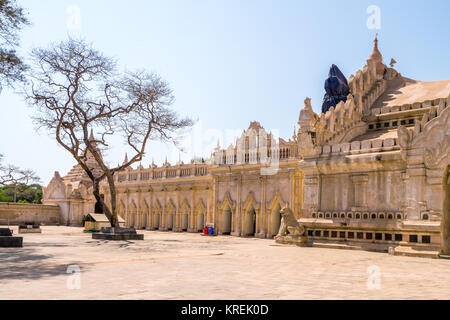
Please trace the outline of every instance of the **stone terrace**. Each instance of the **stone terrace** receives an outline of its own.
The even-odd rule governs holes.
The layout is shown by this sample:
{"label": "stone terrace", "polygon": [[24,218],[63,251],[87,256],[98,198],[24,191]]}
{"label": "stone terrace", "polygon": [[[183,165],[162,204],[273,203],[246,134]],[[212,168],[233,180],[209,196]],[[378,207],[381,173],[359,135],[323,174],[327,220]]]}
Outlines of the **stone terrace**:
{"label": "stone terrace", "polygon": [[[83,233],[81,228],[43,226],[43,234],[24,234],[24,248],[0,248],[0,299],[448,299],[450,295],[450,260],[436,260],[419,258],[391,256],[387,254],[359,251],[316,248],[302,248],[276,245],[273,240],[222,236],[218,237],[204,237],[198,234],[138,231],[145,234],[145,241],[111,242],[90,239],[92,235]],[[66,273],[68,265],[78,265],[81,269],[81,289],[72,290],[67,289],[67,281],[70,275]],[[381,273],[381,289],[368,289],[367,282],[369,275],[367,271],[370,266],[377,266]],[[15,226],[13,234],[18,234]]]}

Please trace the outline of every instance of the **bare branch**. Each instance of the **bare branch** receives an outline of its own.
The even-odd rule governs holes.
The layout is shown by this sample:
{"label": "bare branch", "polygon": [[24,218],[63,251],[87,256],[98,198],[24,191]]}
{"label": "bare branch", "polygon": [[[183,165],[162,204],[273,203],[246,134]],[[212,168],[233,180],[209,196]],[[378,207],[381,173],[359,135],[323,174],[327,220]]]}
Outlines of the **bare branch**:
{"label": "bare branch", "polygon": [[3,164],[3,155],[0,154],[0,186],[16,186],[22,184],[39,183],[40,179],[33,170],[26,169],[21,169],[16,166],[12,165],[7,165]]}
{"label": "bare branch", "polygon": [[[71,39],[67,41],[51,45],[48,49],[39,48],[32,50],[33,67],[30,73],[31,85],[26,94],[27,101],[35,110],[34,120],[38,127],[45,128],[55,137],[58,143],[70,153],[92,181],[95,197],[102,206],[113,227],[119,225],[116,210],[116,194],[113,176],[117,172],[123,170],[132,164],[142,160],[149,140],[156,139],[176,142],[175,132],[192,124],[191,119],[179,119],[176,113],[169,108],[174,102],[173,93],[168,84],[156,74],[143,71],[118,74],[115,60],[105,56],[83,40]],[[113,168],[107,166],[101,154],[110,146],[108,139],[116,135],[122,136],[126,145],[134,151],[128,162]],[[103,179],[107,181],[111,197],[110,208],[103,200],[100,193],[100,183]],[[95,129],[97,138],[90,135],[91,129]]]}

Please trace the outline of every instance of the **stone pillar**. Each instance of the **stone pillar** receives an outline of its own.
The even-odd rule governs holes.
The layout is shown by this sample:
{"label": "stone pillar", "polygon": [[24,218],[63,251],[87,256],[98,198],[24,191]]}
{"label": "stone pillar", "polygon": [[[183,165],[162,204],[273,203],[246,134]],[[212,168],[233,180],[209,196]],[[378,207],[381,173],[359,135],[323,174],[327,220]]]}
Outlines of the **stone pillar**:
{"label": "stone pillar", "polygon": [[255,237],[259,237],[263,238],[259,232],[258,234],[258,232],[260,228],[261,215],[262,214],[261,209],[261,208],[257,209],[254,209],[255,215],[255,226],[254,235]]}
{"label": "stone pillar", "polygon": [[130,193],[128,188],[125,192],[126,196],[125,211],[125,225],[130,226],[130,214],[129,210],[130,204]]}
{"label": "stone pillar", "polygon": [[196,202],[195,200],[196,195],[195,188],[190,188],[192,189],[191,202],[191,210],[189,215],[188,224],[188,232],[197,232],[198,226],[197,227],[198,220],[195,215],[195,210],[196,210],[195,206]]}
{"label": "stone pillar", "polygon": [[[182,231],[181,226],[182,212],[180,212],[181,208],[181,194],[180,189],[178,186],[176,190],[177,196],[177,205],[176,203],[177,208],[175,210],[175,216],[174,227],[174,231],[180,232]],[[179,168],[178,170],[178,178],[179,176]]]}
{"label": "stone pillar", "polygon": [[210,217],[212,216],[216,206],[214,194],[214,183],[213,181],[212,185],[207,187],[208,191],[208,200],[206,206],[207,206],[206,211],[204,214],[204,220],[205,226],[209,221]]}
{"label": "stone pillar", "polygon": [[167,191],[165,188],[161,191],[163,191],[163,205],[160,220],[161,229],[159,230],[167,230]]}
{"label": "stone pillar", "polygon": [[421,220],[421,213],[420,209],[425,199],[425,193],[426,171],[422,158],[423,156],[418,154],[412,154],[413,152],[417,153],[417,150],[409,151],[407,162],[407,167],[405,177],[405,194],[406,219],[411,220]]}
{"label": "stone pillar", "polygon": [[267,221],[266,196],[266,190],[267,180],[266,176],[262,176],[260,179],[262,185],[261,192],[261,201],[259,213],[260,214],[259,221],[257,221],[256,225],[258,229],[258,230],[254,232],[257,232],[257,236],[261,238],[265,238],[268,236]]}
{"label": "stone pillar", "polygon": [[232,225],[232,229],[235,228],[233,233],[233,229],[231,234],[237,236],[241,236],[243,232],[243,221],[241,221],[246,219],[243,219],[244,214],[242,212],[241,204],[242,182],[242,174],[239,173],[237,184],[237,193],[236,206],[233,215],[233,209],[232,212],[233,216]]}
{"label": "stone pillar", "polygon": [[292,169],[289,169],[290,189],[290,196],[289,205],[296,218],[298,219],[302,217],[302,213],[300,209],[301,207],[301,199],[298,198],[300,197],[302,193],[301,188],[299,184],[301,172],[295,169],[290,168]]}
{"label": "stone pillar", "polygon": [[301,218],[303,217],[303,213],[301,209],[301,208],[303,201],[303,175],[301,171],[297,171],[296,178],[296,183],[295,202],[295,207],[298,213],[298,217]]}
{"label": "stone pillar", "polygon": [[321,188],[321,180],[319,172],[316,167],[314,163],[305,161],[302,165],[302,170],[304,174],[303,185],[303,195],[302,216],[306,218],[311,217],[311,213],[320,210]]}
{"label": "stone pillar", "polygon": [[215,232],[217,232],[217,228],[219,227],[218,214],[218,195],[219,187],[218,178],[219,177],[215,176],[213,182],[213,215],[210,220],[210,221],[207,222],[213,222],[215,225]]}
{"label": "stone pillar", "polygon": [[141,228],[143,217],[142,198],[142,194],[140,189],[138,189],[137,191],[136,189],[137,195],[137,202],[138,204],[136,210],[136,217],[135,228],[137,229]]}
{"label": "stone pillar", "polygon": [[149,216],[148,227],[153,230],[157,227],[155,224],[155,214],[153,204],[153,190],[149,189]]}

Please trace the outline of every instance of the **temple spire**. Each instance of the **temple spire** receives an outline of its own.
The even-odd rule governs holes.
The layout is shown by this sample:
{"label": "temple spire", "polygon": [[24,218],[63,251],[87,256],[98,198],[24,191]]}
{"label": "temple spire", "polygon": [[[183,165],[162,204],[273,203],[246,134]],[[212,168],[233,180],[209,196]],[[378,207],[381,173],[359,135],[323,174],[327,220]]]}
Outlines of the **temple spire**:
{"label": "temple spire", "polygon": [[126,152],[125,157],[123,164],[124,164],[128,163],[129,159],[128,161],[128,156]]}
{"label": "temple spire", "polygon": [[384,72],[385,74],[387,66],[383,64],[383,59],[382,55],[379,50],[378,45],[378,34],[377,34],[374,40],[374,47],[369,59],[367,61],[372,77],[378,80],[382,79],[384,76]]}
{"label": "temple spire", "polygon": [[93,130],[91,127],[89,139],[90,141],[94,141],[95,140],[94,137]]}
{"label": "temple spire", "polygon": [[378,45],[378,34],[376,34],[376,36],[374,40],[374,47],[369,59],[378,62],[382,62],[382,55],[379,50]]}

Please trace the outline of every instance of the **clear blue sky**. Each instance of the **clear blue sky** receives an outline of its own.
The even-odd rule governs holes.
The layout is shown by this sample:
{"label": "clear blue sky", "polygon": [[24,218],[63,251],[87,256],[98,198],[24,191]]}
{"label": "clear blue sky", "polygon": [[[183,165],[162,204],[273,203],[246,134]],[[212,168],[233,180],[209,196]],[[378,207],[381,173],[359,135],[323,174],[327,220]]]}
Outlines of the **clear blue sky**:
{"label": "clear blue sky", "polygon": [[[25,58],[31,48],[66,39],[69,34],[84,37],[105,53],[118,59],[122,68],[132,69],[143,68],[157,72],[170,83],[176,96],[175,108],[181,113],[200,120],[201,128],[196,129],[194,150],[181,156],[185,162],[194,154],[209,155],[217,140],[217,132],[222,134],[223,145],[233,139],[227,139],[227,131],[247,128],[250,121],[258,120],[267,130],[278,130],[281,137],[288,139],[292,133],[305,97],[311,97],[314,109],[319,112],[324,91],[323,84],[332,63],[337,64],[347,77],[363,67],[372,49],[375,34],[379,33],[380,49],[387,64],[393,56],[398,62],[396,69],[407,77],[423,80],[441,80],[450,78],[450,25],[448,21],[450,1],[380,1],[342,0],[338,1],[262,0],[134,0],[130,1],[82,0],[19,0],[20,4],[27,9],[32,25],[21,32],[21,51]],[[0,126],[3,134],[0,143],[0,152],[5,154],[7,162],[36,170],[46,185],[56,169],[65,175],[75,162],[46,132],[36,133],[30,119],[31,109],[25,105],[22,98],[10,90],[4,90],[0,95]],[[178,161],[178,152],[153,142],[142,165],[148,165],[153,157],[159,165],[167,154],[170,161]],[[381,29],[368,29],[366,22],[370,15],[366,11],[369,5],[377,5],[381,11]],[[122,161],[125,150],[118,139],[114,149],[106,156],[113,162]],[[74,5],[80,10],[80,26],[70,24],[76,10],[68,8]]]}

